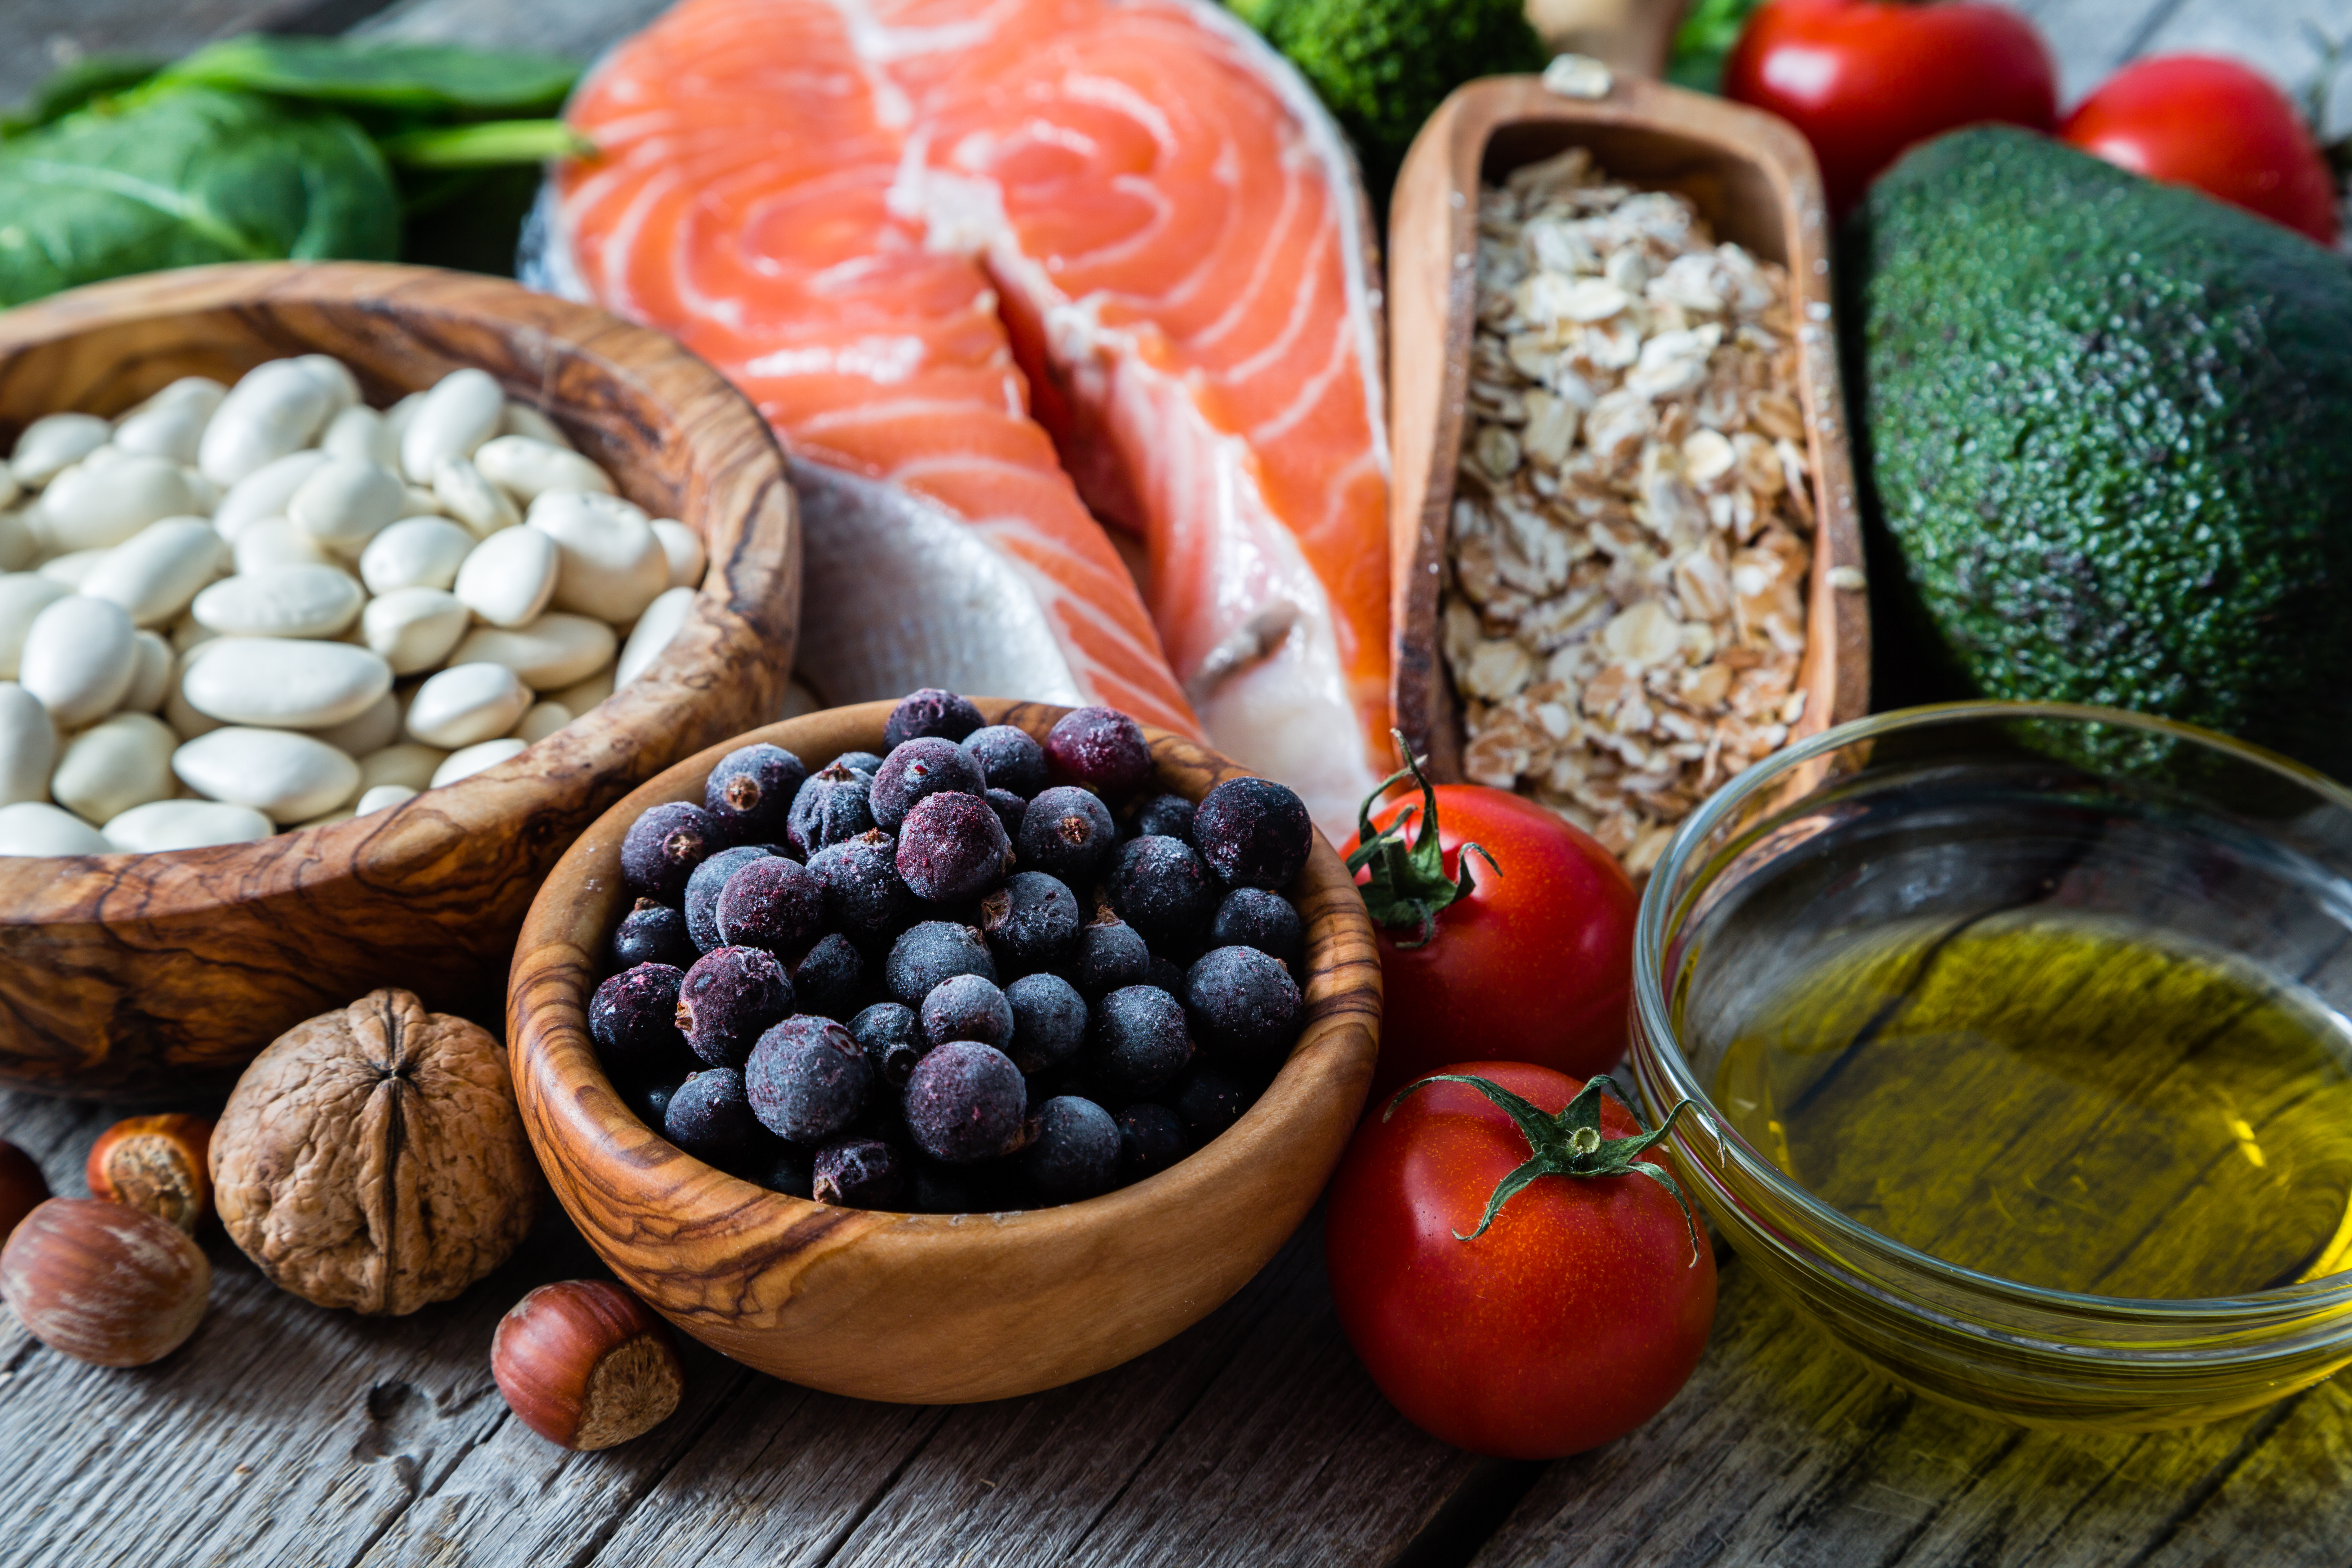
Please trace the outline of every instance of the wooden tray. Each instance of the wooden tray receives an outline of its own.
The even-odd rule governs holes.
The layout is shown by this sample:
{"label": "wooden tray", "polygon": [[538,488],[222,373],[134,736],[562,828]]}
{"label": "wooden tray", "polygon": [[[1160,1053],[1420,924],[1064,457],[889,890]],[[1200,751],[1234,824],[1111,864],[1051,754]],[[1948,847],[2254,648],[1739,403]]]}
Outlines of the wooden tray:
{"label": "wooden tray", "polygon": [[1581,144],[1613,176],[1689,196],[1717,236],[1788,267],[1799,324],[1800,381],[1817,520],[1808,615],[1809,643],[1799,680],[1808,702],[1791,740],[1862,715],[1868,710],[1869,623],[1855,488],[1837,364],[1826,210],[1815,160],[1801,135],[1775,116],[1622,74],[1604,100],[1570,100],[1545,90],[1536,77],[1487,78],[1456,90],[1423,127],[1404,164],[1392,197],[1390,238],[1391,413],[1394,476],[1391,502],[1393,639],[1392,705],[1398,726],[1441,781],[1461,779],[1461,726],[1438,636],[1441,574],[1462,442],[1475,305],[1477,190],[1518,166]]}

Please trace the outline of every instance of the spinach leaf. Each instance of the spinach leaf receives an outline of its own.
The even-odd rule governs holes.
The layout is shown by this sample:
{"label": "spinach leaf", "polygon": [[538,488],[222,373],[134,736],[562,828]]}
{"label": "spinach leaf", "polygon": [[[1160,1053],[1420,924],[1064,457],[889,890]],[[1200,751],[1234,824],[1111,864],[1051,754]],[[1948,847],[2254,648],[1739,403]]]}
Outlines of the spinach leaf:
{"label": "spinach leaf", "polygon": [[0,139],[15,136],[51,122],[89,103],[92,100],[134,87],[152,76],[166,62],[152,57],[102,53],[87,56],[49,74],[15,111],[0,118]]}
{"label": "spinach leaf", "polygon": [[17,303],[75,285],[133,272],[225,260],[290,258],[393,258],[399,240],[399,196],[381,155],[351,121],[339,114],[208,88],[181,87],[168,91],[149,88],[95,104],[0,144],[0,307]]}
{"label": "spinach leaf", "polygon": [[164,69],[158,83],[193,84],[272,94],[354,109],[375,109],[438,116],[455,114],[517,117],[551,113],[560,106],[581,71],[576,62],[538,54],[479,50],[457,47],[312,37],[247,35],[210,46]]}

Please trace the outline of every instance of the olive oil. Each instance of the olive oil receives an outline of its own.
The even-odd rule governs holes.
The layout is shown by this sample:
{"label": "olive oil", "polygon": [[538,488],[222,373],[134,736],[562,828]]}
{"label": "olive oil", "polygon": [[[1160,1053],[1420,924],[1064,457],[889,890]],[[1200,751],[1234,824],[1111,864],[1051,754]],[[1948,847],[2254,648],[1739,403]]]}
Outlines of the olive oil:
{"label": "olive oil", "polygon": [[2034,909],[1961,921],[1894,924],[1866,936],[1777,989],[1738,1032],[1718,1069],[1716,1101],[1741,1133],[1812,1194],[1880,1233],[1943,1260],[2029,1285],[2114,1297],[2189,1299],[2242,1294],[2334,1272],[2352,1263],[2352,1030],[2305,987],[2221,953],[2188,948],[2122,921]]}

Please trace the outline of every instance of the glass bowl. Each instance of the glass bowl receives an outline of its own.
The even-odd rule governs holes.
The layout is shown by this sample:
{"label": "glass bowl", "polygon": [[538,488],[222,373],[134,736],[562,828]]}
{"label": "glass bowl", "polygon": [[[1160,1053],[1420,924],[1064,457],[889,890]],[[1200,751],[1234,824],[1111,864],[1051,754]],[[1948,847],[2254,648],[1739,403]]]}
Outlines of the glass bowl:
{"label": "glass bowl", "polygon": [[[1849,1171],[1843,1207],[1784,1172],[1768,1143],[1796,1169],[1781,1121],[1757,1121],[1752,1060],[1763,1019],[1814,1018],[1832,1042],[1846,1037],[1837,994],[1811,1014],[1790,986],[1914,931],[2119,931],[2226,967],[2332,1033],[2313,1059],[2330,1096],[2352,1090],[2335,1047],[2352,1033],[2352,794],[2315,772],[2217,735],[2144,716],[2095,708],[1979,702],[1909,710],[1851,722],[1796,745],[1738,776],[1685,824],[1649,880],[1638,918],[1631,1069],[1654,1116],[1693,1100],[1715,1129],[1685,1114],[1671,1141],[1688,1190],[1743,1259],[1801,1313],[1880,1370],[1937,1400],[2033,1426],[2137,1431],[2203,1422],[2254,1408],[2326,1378],[2352,1359],[2352,1274],[2340,1273],[2352,1229],[2344,1220],[2289,1272],[2221,1294],[2123,1296],[1998,1277],[1906,1244],[1848,1212],[1906,1215],[1935,1183],[1908,1166],[1870,1199]],[[1835,1091],[1840,1105],[1904,1108],[1875,1142],[1861,1121],[1814,1164],[1962,1149],[1993,1122],[1935,1087],[1951,1057],[1873,1054],[1897,1077]],[[2256,1180],[2233,1165],[2193,1163],[2167,1142],[2152,1157],[2210,1236],[2237,1237],[2236,1207],[2212,1221],[2213,1183]],[[2032,993],[2056,971],[1995,967],[1946,984],[1944,999]],[[2047,1207],[1995,1216],[2015,1239],[2057,1215],[2091,1236],[2117,1218],[2113,1204]],[[2152,1078],[2125,1079],[2123,1116],[2087,1123],[2098,1137],[2137,1136]],[[2107,1145],[2085,1141],[2035,1172],[2030,1201],[2052,1192]],[[2246,1205],[2248,1231],[2275,1213],[2326,1219],[2336,1189],[2315,1181],[2287,1208]],[[1872,1022],[1811,1068],[1821,1083],[1880,1043]],[[2238,1129],[2252,1168],[2264,1165],[2258,1131],[2219,1103],[2215,1125]],[[2160,1247],[2176,1238],[2160,1216],[2133,1242]],[[1727,1082],[1749,1131],[1717,1103]],[[1770,1108],[1798,1117],[1811,1089]],[[1979,1215],[1941,1234],[1986,1235]],[[2042,1158],[2030,1131],[2018,1158]],[[2034,1050],[2010,1058],[2040,1072]]]}

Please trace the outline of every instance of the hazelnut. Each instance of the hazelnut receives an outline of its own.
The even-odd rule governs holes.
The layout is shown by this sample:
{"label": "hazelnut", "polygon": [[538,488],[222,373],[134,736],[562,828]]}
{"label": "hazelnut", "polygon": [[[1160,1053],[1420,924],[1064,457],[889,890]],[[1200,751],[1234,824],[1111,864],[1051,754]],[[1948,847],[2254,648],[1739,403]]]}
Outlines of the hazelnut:
{"label": "hazelnut", "polygon": [[212,1201],[207,1153],[215,1124],[208,1120],[190,1115],[175,1114],[130,1118],[103,1131],[89,1151],[85,1172],[92,1197],[125,1204],[163,1218],[192,1235],[209,1215]]}
{"label": "hazelnut", "polygon": [[205,1313],[210,1283],[209,1261],[186,1234],[161,1217],[126,1205],[89,1199],[50,1198],[27,1215],[0,1250],[0,1289],[31,1335],[62,1354],[91,1364],[122,1367],[148,1364],[170,1353],[191,1337]]}
{"label": "hazelnut", "polygon": [[17,1146],[0,1140],[0,1241],[4,1241],[18,1223],[51,1194],[38,1164]]}
{"label": "hazelnut", "polygon": [[553,1283],[530,1291],[502,1320],[493,1338],[493,1376],[515,1415],[538,1434],[565,1447],[583,1451],[605,1448],[638,1436],[674,1412],[682,1393],[683,1371],[667,1327],[633,1294],[607,1281],[582,1280]]}

